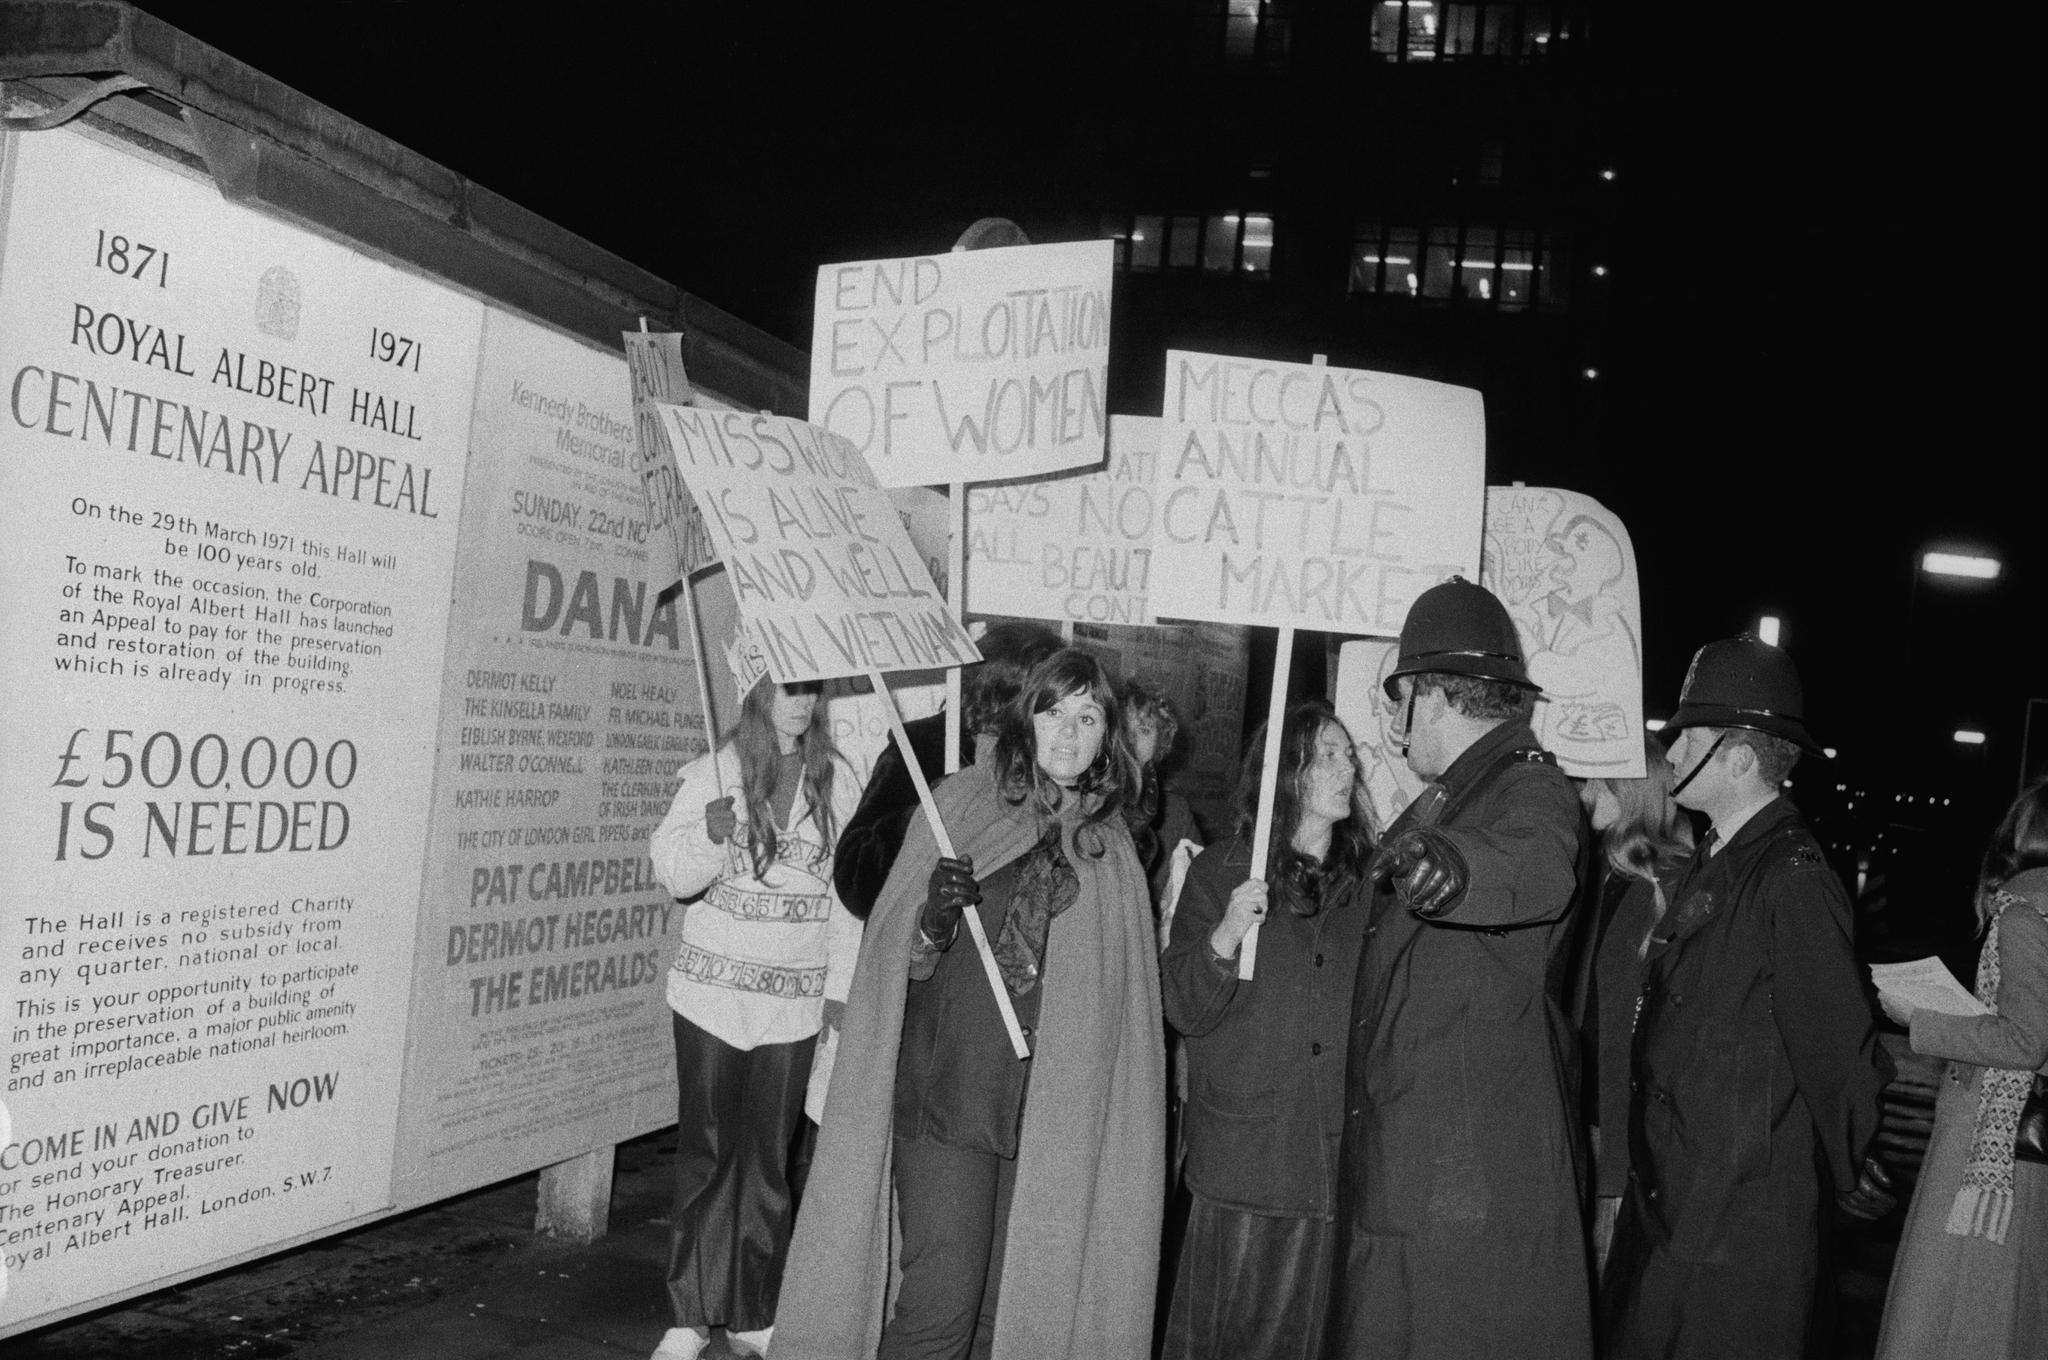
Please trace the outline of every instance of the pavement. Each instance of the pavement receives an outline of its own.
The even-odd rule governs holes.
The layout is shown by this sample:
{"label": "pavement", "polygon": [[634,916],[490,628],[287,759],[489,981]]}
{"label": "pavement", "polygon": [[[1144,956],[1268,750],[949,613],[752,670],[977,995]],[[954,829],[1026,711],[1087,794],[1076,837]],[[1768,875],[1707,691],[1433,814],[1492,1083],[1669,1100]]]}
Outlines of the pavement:
{"label": "pavement", "polygon": [[[527,1175],[335,1237],[0,1343],[5,1360],[567,1360],[645,1360],[668,1326],[664,1282],[675,1133],[672,1128],[617,1147],[610,1234],[592,1245],[573,1245],[534,1233],[538,1177]],[[1835,1240],[1843,1304],[1841,1358],[1870,1357],[1903,1211],[1879,1224],[1847,1228]],[[705,1360],[730,1360],[739,1354],[719,1334]]]}

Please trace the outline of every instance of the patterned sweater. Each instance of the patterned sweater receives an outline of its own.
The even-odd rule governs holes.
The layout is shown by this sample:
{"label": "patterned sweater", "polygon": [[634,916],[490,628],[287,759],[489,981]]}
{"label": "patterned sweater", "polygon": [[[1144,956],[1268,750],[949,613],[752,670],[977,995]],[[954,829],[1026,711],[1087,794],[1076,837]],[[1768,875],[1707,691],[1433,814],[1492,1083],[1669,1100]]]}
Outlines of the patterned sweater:
{"label": "patterned sweater", "polygon": [[[666,997],[675,1012],[737,1049],[800,1041],[819,1032],[829,965],[838,956],[848,974],[859,944],[860,924],[840,907],[831,883],[832,854],[800,786],[785,827],[778,828],[778,857],[761,876],[754,874],[737,751],[729,745],[719,752],[716,781],[708,754],[685,767],[669,813],[651,838],[650,853],[658,879],[679,899],[688,899]],[[859,778],[843,760],[838,762],[832,789],[835,825],[843,826],[860,799]],[[706,803],[731,795],[740,828],[722,845],[711,843],[704,828]]]}

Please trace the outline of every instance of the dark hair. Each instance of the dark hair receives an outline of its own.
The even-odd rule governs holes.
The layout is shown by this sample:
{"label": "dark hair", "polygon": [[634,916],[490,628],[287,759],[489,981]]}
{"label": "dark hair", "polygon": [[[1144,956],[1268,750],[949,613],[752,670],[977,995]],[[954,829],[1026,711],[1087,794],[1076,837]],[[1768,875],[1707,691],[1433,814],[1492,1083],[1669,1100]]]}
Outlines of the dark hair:
{"label": "dark hair", "polygon": [[[1361,882],[1374,845],[1364,778],[1354,750],[1352,757],[1354,776],[1349,815],[1333,827],[1330,851],[1320,864],[1295,848],[1292,841],[1301,819],[1301,782],[1316,758],[1318,738],[1325,727],[1333,725],[1350,737],[1330,701],[1312,696],[1293,704],[1283,716],[1279,775],[1275,783],[1273,813],[1267,859],[1267,878],[1280,901],[1298,916],[1311,916]],[[1249,845],[1255,831],[1267,730],[1262,723],[1248,743],[1237,786],[1238,834]]]}
{"label": "dark hair", "polygon": [[1419,695],[1438,690],[1443,691],[1450,709],[1472,719],[1500,721],[1515,720],[1527,721],[1533,712],[1536,691],[1513,682],[1442,672],[1424,672],[1414,675],[1415,694]]}
{"label": "dark hair", "polygon": [[1751,749],[1756,762],[1758,778],[1772,787],[1778,786],[1788,777],[1801,755],[1800,748],[1791,740],[1755,729],[1738,727],[1714,729],[1724,735],[1729,747],[1741,746]]}
{"label": "dark hair", "polygon": [[1979,875],[1977,905],[1980,924],[1989,924],[1994,890],[2013,877],[2028,870],[2048,865],[2048,779],[2040,780],[2022,791],[2002,818],[1984,854]]}
{"label": "dark hair", "polygon": [[1160,691],[1140,680],[1132,678],[1125,683],[1124,698],[1126,725],[1135,727],[1139,721],[1149,718],[1157,727],[1157,739],[1151,767],[1163,766],[1172,752],[1179,727],[1179,720],[1172,702]]}
{"label": "dark hair", "polygon": [[1037,623],[1013,621],[991,626],[976,643],[983,660],[965,669],[962,676],[962,728],[969,736],[999,729],[1003,710],[1011,703],[1033,669],[1065,646],[1058,634]]}
{"label": "dark hair", "polygon": [[[1104,722],[1103,742],[1095,760],[1075,784],[1074,792],[1084,797],[1081,828],[1092,828],[1116,811],[1124,797],[1140,787],[1142,776],[1129,744],[1116,688],[1097,657],[1076,648],[1064,648],[1038,664],[1025,679],[1017,695],[1001,715],[993,757],[997,785],[1012,804],[1028,801],[1043,820],[1060,812],[1066,792],[1038,768],[1033,718],[1071,696],[1084,693],[1102,708]],[[1099,857],[1107,847],[1098,834],[1090,834],[1090,855]]]}
{"label": "dark hair", "polygon": [[1641,778],[1596,778],[1586,782],[1587,793],[1603,786],[1616,800],[1621,815],[1613,826],[1600,833],[1600,852],[1613,872],[1650,882],[1653,892],[1652,917],[1638,951],[1643,954],[1668,905],[1658,878],[1683,864],[1695,849],[1691,826],[1680,811],[1673,796],[1677,776],[1659,740],[1645,732],[1644,741],[1646,775]]}
{"label": "dark hair", "polygon": [[815,681],[782,686],[765,678],[749,690],[743,700],[734,740],[741,766],[741,782],[751,840],[750,853],[756,876],[764,875],[777,858],[778,837],[771,805],[781,753],[771,707],[778,691],[819,694],[808,729],[796,741],[803,761],[802,786],[824,848],[834,844],[837,831],[831,797],[837,754],[827,723],[822,686]]}

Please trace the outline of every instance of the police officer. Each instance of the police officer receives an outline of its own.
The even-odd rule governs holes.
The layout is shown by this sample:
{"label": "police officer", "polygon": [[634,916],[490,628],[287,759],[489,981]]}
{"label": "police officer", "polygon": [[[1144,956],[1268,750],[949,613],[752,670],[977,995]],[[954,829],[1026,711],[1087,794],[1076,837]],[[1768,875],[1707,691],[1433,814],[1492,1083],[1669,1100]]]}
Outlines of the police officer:
{"label": "police officer", "polygon": [[1576,1136],[1564,1068],[1571,1043],[1549,979],[1563,948],[1584,832],[1576,792],[1534,738],[1528,721],[1536,695],[1516,630],[1498,598],[1457,577],[1419,595],[1408,615],[1386,689],[1403,716],[1404,755],[1417,776],[1433,782],[1392,827],[1376,855],[1368,934],[1355,985],[1339,1190],[1338,1260],[1327,1356],[1586,1358],[1592,1349],[1591,1298],[1572,1150]]}
{"label": "police officer", "polygon": [[1712,824],[1650,941],[1632,1056],[1631,1170],[1601,1303],[1605,1353],[1613,1357],[1793,1357],[1834,1352],[1827,1343],[1823,1244],[1830,1201],[1859,1216],[1879,1217],[1893,1205],[1885,1170],[1867,1154],[1880,1120],[1879,1094],[1889,1075],[1852,951],[1850,906],[1842,885],[1781,787],[1801,752],[1818,750],[1804,723],[1801,686],[1791,658],[1775,647],[1747,635],[1703,646],[1692,661],[1671,728],[1677,800]]}

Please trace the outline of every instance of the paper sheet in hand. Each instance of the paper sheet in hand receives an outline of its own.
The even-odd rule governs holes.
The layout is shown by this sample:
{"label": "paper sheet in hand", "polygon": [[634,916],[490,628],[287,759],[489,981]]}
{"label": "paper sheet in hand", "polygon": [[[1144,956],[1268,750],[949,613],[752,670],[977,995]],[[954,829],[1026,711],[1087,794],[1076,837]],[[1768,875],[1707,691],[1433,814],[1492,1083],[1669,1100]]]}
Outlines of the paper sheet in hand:
{"label": "paper sheet in hand", "polygon": [[1903,963],[1869,965],[1873,980],[1880,992],[1916,1009],[1927,1009],[1954,1015],[1979,1015],[1988,1013],[1988,1008],[1960,984],[1939,958],[1930,957]]}

